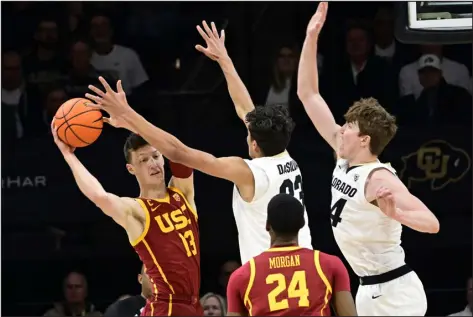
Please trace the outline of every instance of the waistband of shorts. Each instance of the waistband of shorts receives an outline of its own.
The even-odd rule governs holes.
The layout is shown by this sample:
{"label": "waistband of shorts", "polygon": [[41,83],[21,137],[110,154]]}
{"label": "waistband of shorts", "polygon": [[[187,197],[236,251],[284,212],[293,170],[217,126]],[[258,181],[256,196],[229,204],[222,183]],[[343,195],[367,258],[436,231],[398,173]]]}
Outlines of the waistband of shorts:
{"label": "waistband of shorts", "polygon": [[199,296],[190,295],[172,294],[167,294],[159,293],[149,301],[154,302],[167,302],[171,301],[176,303],[191,304],[193,305],[199,302]]}
{"label": "waistband of shorts", "polygon": [[359,277],[360,283],[360,285],[373,285],[385,283],[398,278],[407,274],[413,271],[410,267],[405,264],[404,265],[400,267],[390,271],[377,275],[367,276],[363,277]]}

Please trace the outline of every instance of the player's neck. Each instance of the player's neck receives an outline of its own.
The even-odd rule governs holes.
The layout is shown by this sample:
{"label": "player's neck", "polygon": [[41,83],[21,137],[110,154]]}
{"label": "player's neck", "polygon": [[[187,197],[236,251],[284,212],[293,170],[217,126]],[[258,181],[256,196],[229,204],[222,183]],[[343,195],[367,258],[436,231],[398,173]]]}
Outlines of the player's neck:
{"label": "player's neck", "polygon": [[297,238],[291,239],[276,238],[271,241],[271,247],[273,248],[278,247],[297,246],[298,246],[298,240]]}
{"label": "player's neck", "polygon": [[167,190],[165,186],[161,186],[159,187],[155,187],[151,188],[141,187],[140,190],[140,197],[154,199],[162,199],[166,198]]}
{"label": "player's neck", "polygon": [[349,160],[349,167],[354,166],[361,165],[369,163],[376,162],[378,159],[379,158],[375,155],[370,154],[372,153],[360,153],[360,154],[355,156],[354,158]]}

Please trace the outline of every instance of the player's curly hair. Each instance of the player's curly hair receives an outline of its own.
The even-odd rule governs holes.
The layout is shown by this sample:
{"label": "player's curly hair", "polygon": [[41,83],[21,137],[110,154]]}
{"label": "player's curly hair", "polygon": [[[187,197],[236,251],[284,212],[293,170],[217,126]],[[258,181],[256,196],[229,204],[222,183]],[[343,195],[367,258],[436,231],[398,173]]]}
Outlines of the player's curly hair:
{"label": "player's curly hair", "polygon": [[135,133],[131,133],[127,138],[123,149],[124,155],[127,163],[131,163],[131,153],[149,144],[146,140],[139,135]]}
{"label": "player's curly hair", "polygon": [[251,139],[256,141],[264,156],[273,156],[283,152],[288,146],[295,124],[289,114],[288,108],[283,105],[270,105],[266,106],[258,106],[246,115],[246,121],[248,124],[248,128]]}
{"label": "player's curly hair", "polygon": [[381,153],[397,132],[396,120],[394,116],[387,112],[385,108],[381,106],[375,98],[366,98],[356,102],[350,107],[344,116],[346,122],[353,123],[357,123],[360,131],[361,136],[366,135],[370,136],[370,150],[373,155],[380,155]]}

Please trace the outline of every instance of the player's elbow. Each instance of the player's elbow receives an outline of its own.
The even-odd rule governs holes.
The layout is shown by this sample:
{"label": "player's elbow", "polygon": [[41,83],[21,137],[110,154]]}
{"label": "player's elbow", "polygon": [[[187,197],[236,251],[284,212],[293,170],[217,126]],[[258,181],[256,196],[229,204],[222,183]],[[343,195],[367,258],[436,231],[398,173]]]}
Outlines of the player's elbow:
{"label": "player's elbow", "polygon": [[429,226],[427,232],[428,233],[432,234],[436,234],[439,232],[440,228],[440,224],[438,219],[432,213],[431,221],[429,222]]}

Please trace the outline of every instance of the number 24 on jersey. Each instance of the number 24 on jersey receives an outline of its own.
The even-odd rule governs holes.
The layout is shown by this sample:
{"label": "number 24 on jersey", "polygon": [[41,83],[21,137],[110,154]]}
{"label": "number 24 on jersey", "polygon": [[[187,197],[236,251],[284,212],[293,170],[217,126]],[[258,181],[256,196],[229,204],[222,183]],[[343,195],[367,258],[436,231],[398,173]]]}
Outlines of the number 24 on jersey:
{"label": "number 24 on jersey", "polygon": [[[288,298],[298,298],[298,307],[309,307],[309,291],[307,287],[306,276],[305,271],[295,271],[290,280],[288,288],[287,285],[286,276],[280,273],[271,274],[266,277],[266,284],[276,284],[276,286],[268,295],[269,311],[276,311],[290,308]],[[287,297],[279,300],[277,298],[285,291],[287,291]]]}

